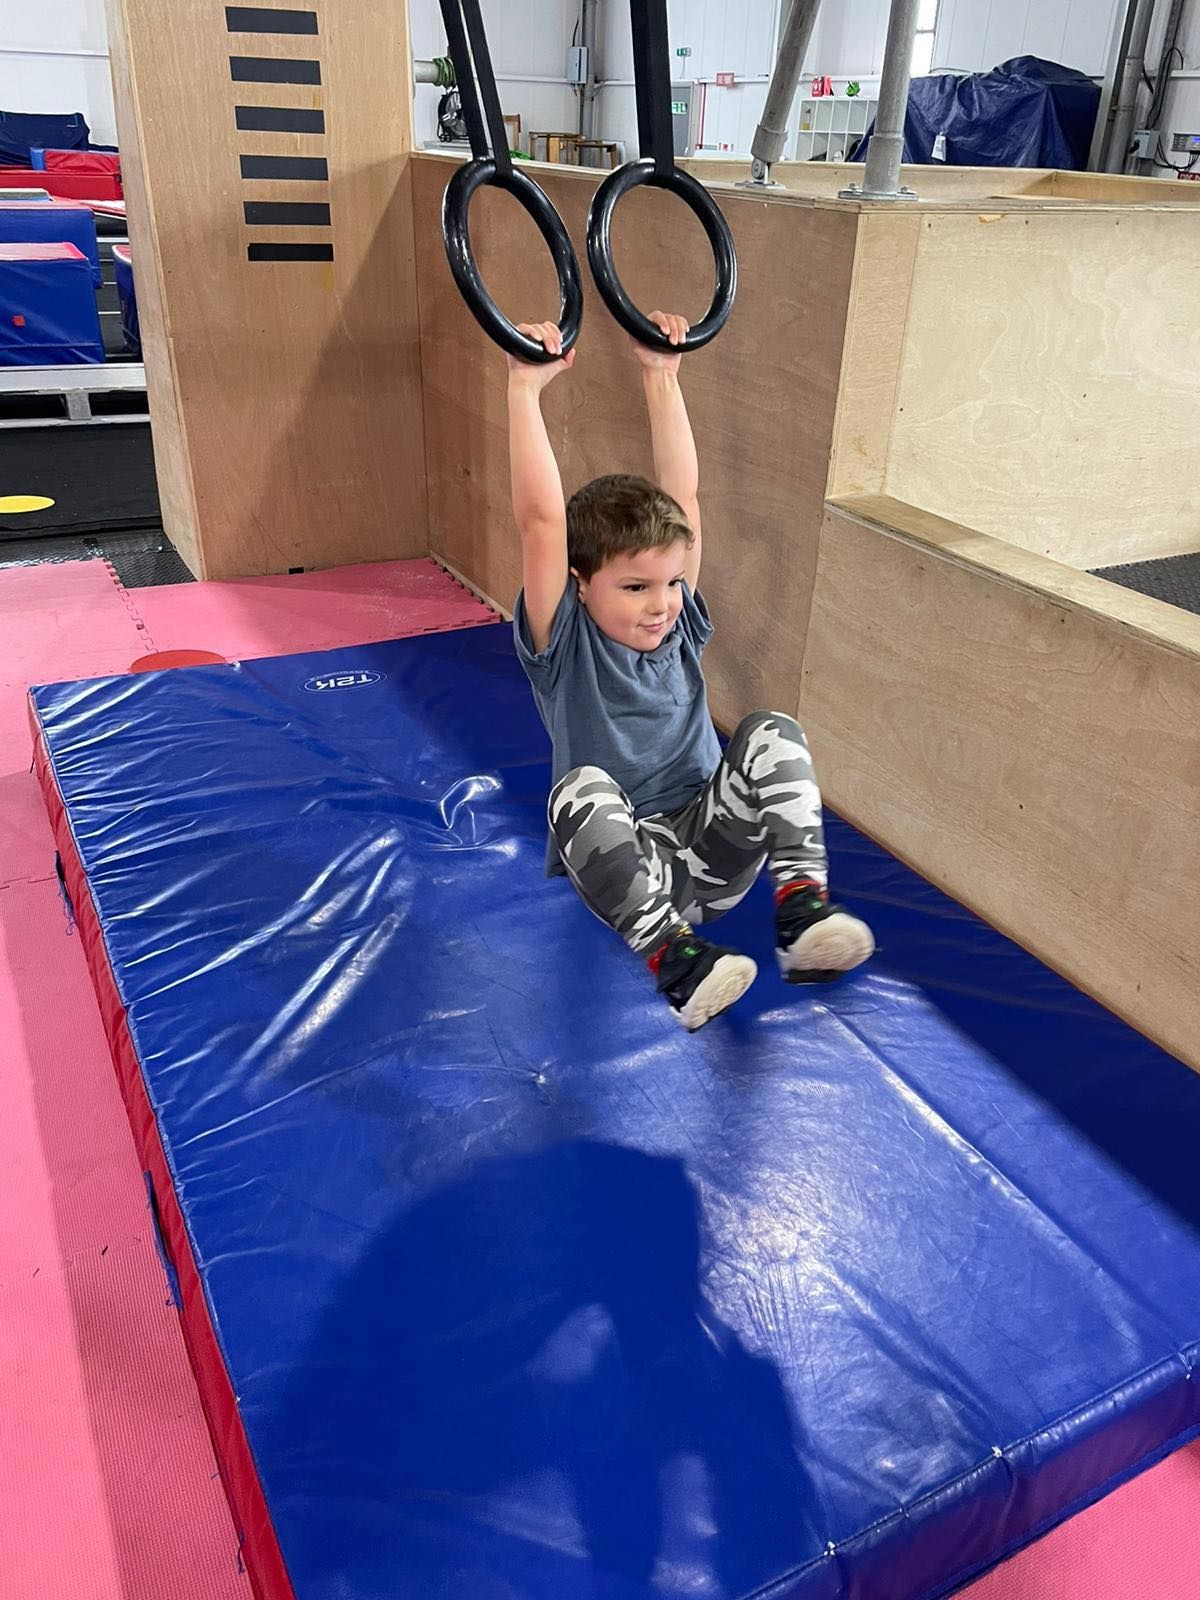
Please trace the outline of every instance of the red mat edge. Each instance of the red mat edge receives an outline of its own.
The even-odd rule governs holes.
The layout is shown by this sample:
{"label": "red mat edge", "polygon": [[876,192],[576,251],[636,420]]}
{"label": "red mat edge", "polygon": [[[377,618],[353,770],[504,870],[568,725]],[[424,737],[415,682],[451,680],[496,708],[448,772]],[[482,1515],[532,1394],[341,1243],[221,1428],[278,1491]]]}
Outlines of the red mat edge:
{"label": "red mat edge", "polygon": [[90,889],[75,842],[32,694],[28,699],[36,775],[46,807],[114,1067],[139,1158],[151,1184],[166,1252],[180,1284],[180,1316],[185,1344],[250,1583],[257,1600],[296,1600],[213,1325],[170,1173],[156,1119],[151,1108]]}

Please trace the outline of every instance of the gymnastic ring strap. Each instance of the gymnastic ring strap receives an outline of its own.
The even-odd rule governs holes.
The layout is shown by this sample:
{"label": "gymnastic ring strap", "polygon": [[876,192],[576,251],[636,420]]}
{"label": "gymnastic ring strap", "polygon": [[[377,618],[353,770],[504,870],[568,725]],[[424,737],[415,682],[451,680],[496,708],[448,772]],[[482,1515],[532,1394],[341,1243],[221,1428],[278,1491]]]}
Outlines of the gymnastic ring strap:
{"label": "gymnastic ring strap", "polygon": [[472,161],[458,168],[449,181],[443,198],[442,225],[449,266],[464,300],[484,331],[508,354],[530,363],[549,363],[559,358],[547,352],[539,342],[521,333],[495,303],[483,283],[470,244],[468,220],[470,201],[477,190],[486,185],[502,188],[512,195],[532,218],[550,249],[559,283],[560,301],[559,324],[564,355],[578,340],[583,310],[582,280],[573,245],[559,215],[544,191],[526,174],[514,168],[503,172],[491,158]]}
{"label": "gymnastic ring strap", "polygon": [[478,0],[440,0],[449,53],[457,83],[461,111],[472,155],[476,160],[493,159],[499,172],[505,175],[512,170],[507,133]]}
{"label": "gymnastic ring strap", "polygon": [[[709,191],[689,174],[673,166],[665,174],[650,157],[617,168],[597,189],[587,220],[587,248],[589,263],[598,291],[616,321],[640,343],[663,350],[694,351],[709,343],[725,324],[733,305],[737,286],[736,252],[727,222]],[[699,219],[709,240],[715,263],[715,290],[710,306],[702,320],[691,328],[682,345],[672,346],[668,337],[635,306],[620,281],[613,260],[611,229],[613,211],[623,195],[642,184],[664,189],[681,198]]]}

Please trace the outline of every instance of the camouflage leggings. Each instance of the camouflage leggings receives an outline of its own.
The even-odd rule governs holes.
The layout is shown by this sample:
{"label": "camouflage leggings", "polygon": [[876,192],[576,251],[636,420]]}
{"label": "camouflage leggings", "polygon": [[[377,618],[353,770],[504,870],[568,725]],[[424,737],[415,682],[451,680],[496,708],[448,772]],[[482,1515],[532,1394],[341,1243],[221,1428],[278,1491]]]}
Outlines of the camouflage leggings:
{"label": "camouflage leggings", "polygon": [[587,906],[621,935],[636,953],[647,954],[658,948],[682,922],[706,922],[731,909],[746,895],[766,862],[777,888],[803,878],[826,888],[828,872],[823,836],[821,800],[803,731],[792,718],[760,711],[742,721],[706,788],[680,812],[635,819],[631,802],[601,768],[584,766],[571,771],[555,787],[549,800],[549,821],[568,874]]}

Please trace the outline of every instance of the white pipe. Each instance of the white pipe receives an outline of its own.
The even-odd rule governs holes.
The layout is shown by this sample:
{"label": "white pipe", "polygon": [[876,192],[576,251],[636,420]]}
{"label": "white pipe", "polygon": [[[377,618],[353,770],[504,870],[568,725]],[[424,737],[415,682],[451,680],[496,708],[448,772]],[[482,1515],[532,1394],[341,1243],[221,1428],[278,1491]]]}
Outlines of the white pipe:
{"label": "white pipe", "polygon": [[[766,75],[738,77],[733,85],[717,86],[715,78],[695,78],[687,81],[700,85],[737,89],[747,85],[768,83],[771,79]],[[631,79],[625,80],[598,80],[596,89],[621,88],[636,88],[635,81]],[[1176,77],[1183,76],[1176,73]],[[846,82],[852,81],[846,78]]]}
{"label": "white pipe", "polygon": [[[565,77],[531,76],[495,74],[497,83],[542,84],[564,87],[573,87]],[[438,80],[436,61],[414,60],[414,82],[418,84],[437,84]]]}
{"label": "white pipe", "polygon": [[59,58],[108,59],[109,53],[107,49],[67,48],[48,48],[16,45],[0,46],[0,55],[8,55]]}
{"label": "white pipe", "polygon": [[579,131],[584,138],[594,138],[596,129],[596,115],[597,83],[596,78],[597,50],[596,43],[599,0],[582,0],[580,16],[580,43],[587,53],[587,75],[579,95]]}

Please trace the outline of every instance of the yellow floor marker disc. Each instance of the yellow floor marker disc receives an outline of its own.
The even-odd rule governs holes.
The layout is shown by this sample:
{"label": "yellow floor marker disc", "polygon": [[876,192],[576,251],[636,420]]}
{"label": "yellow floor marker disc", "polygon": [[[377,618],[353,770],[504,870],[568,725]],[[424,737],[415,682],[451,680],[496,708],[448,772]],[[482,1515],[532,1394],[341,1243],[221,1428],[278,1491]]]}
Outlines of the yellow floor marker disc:
{"label": "yellow floor marker disc", "polygon": [[35,495],[9,495],[0,497],[0,514],[28,513],[47,509],[55,505],[54,499]]}

